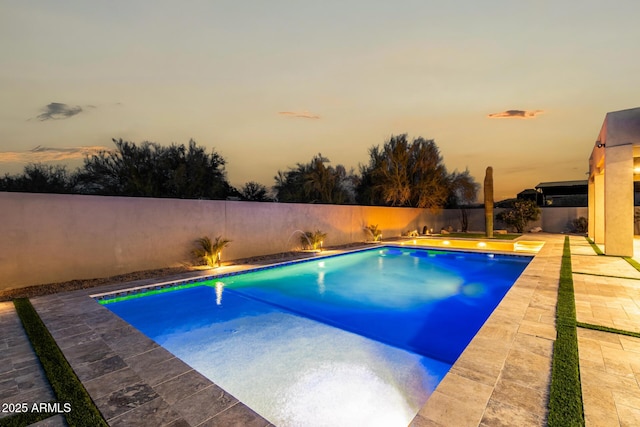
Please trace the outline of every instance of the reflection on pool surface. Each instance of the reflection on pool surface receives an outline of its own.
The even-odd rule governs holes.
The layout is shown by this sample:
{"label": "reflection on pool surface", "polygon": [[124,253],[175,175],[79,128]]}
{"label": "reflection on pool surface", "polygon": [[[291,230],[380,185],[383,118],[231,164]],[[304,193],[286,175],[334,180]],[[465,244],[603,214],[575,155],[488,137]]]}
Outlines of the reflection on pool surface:
{"label": "reflection on pool surface", "polygon": [[213,279],[202,286],[105,304],[110,309],[245,403],[276,425],[407,425],[529,262],[529,257],[437,251],[381,246],[377,249],[299,263],[284,267]]}

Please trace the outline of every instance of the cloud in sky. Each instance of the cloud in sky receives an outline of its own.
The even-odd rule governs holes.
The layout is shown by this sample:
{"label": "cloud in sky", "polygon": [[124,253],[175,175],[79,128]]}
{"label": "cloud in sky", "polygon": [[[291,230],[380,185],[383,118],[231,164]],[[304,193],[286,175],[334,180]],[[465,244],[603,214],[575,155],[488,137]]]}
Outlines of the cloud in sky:
{"label": "cloud in sky", "polygon": [[278,112],[279,115],[284,116],[296,118],[317,119],[321,118],[319,117],[321,116],[313,114],[307,111],[300,112],[282,111],[283,112]]}
{"label": "cloud in sky", "polygon": [[545,112],[542,110],[508,110],[501,112],[488,114],[488,118],[511,118],[526,119],[530,119],[534,118],[538,115]]}
{"label": "cloud in sky", "polygon": [[[62,103],[53,102],[42,108],[43,112],[37,116],[37,119],[41,121],[63,119],[69,118],[74,116],[82,112],[83,108],[80,106],[72,106]],[[93,105],[89,107],[95,108]]]}
{"label": "cloud in sky", "polygon": [[95,154],[101,151],[109,151],[109,148],[101,146],[86,146],[66,148],[57,148],[38,146],[30,150],[20,152],[12,151],[0,152],[0,163],[32,163],[54,161],[59,161],[79,159]]}

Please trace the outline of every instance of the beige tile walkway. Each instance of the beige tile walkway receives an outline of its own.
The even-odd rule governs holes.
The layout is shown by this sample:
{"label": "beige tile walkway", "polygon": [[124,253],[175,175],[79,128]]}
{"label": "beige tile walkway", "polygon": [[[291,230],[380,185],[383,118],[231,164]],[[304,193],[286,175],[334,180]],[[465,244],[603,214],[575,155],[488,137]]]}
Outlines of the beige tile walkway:
{"label": "beige tile walkway", "polygon": [[[595,427],[622,426],[640,426],[640,339],[623,335],[578,328],[578,337],[581,378],[586,425]],[[640,273],[622,258],[597,255],[583,237],[571,237],[572,262],[577,321],[635,332],[640,332]]]}
{"label": "beige tile walkway", "polygon": [[412,426],[546,426],[548,394],[550,380],[553,345],[556,336],[555,325],[555,313],[563,240],[563,236],[539,234],[526,236],[526,240],[545,240],[545,245],[516,282],[500,304],[445,377],[413,421]]}

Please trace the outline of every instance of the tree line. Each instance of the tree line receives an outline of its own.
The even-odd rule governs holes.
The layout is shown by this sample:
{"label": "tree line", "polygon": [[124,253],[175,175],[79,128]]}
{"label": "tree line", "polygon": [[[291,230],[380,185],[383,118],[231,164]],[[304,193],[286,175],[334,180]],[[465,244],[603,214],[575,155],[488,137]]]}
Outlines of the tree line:
{"label": "tree line", "polygon": [[253,181],[247,182],[239,189],[229,185],[225,168],[226,160],[214,150],[210,153],[191,139],[188,144],[164,146],[151,142],[135,143],[113,138],[116,150],[99,152],[84,159],[84,165],[70,173],[65,166],[34,163],[26,165],[22,174],[0,177],[0,191],[34,192],[193,199],[219,199],[238,198],[242,200],[259,201],[420,207],[425,208],[461,207],[475,202],[480,187],[467,170],[448,172],[434,140],[420,137],[409,140],[407,133],[391,137],[382,145],[369,148],[369,162],[359,166],[358,173],[341,165],[333,166],[328,158],[319,153],[307,163],[297,163],[295,167],[277,171],[272,189]]}

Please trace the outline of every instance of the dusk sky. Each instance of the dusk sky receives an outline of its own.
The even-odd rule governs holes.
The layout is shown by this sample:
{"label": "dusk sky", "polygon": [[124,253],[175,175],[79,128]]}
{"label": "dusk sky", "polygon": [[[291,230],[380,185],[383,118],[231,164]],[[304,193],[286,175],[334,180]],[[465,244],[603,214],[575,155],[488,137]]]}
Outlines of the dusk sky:
{"label": "dusk sky", "polygon": [[112,137],[135,142],[188,143],[190,138],[225,157],[229,182],[238,187],[251,180],[272,187],[277,170],[308,162],[318,152],[348,169],[368,161],[368,149],[398,134],[435,139],[449,171],[468,169],[480,184],[487,166],[494,166],[495,200],[504,199],[541,182],[587,179],[588,159],[606,113],[640,106],[640,4],[639,0],[503,1],[354,0],[296,1],[172,1],[0,0],[0,175],[19,173],[28,162],[66,163],[72,171],[96,148],[113,148]]}

